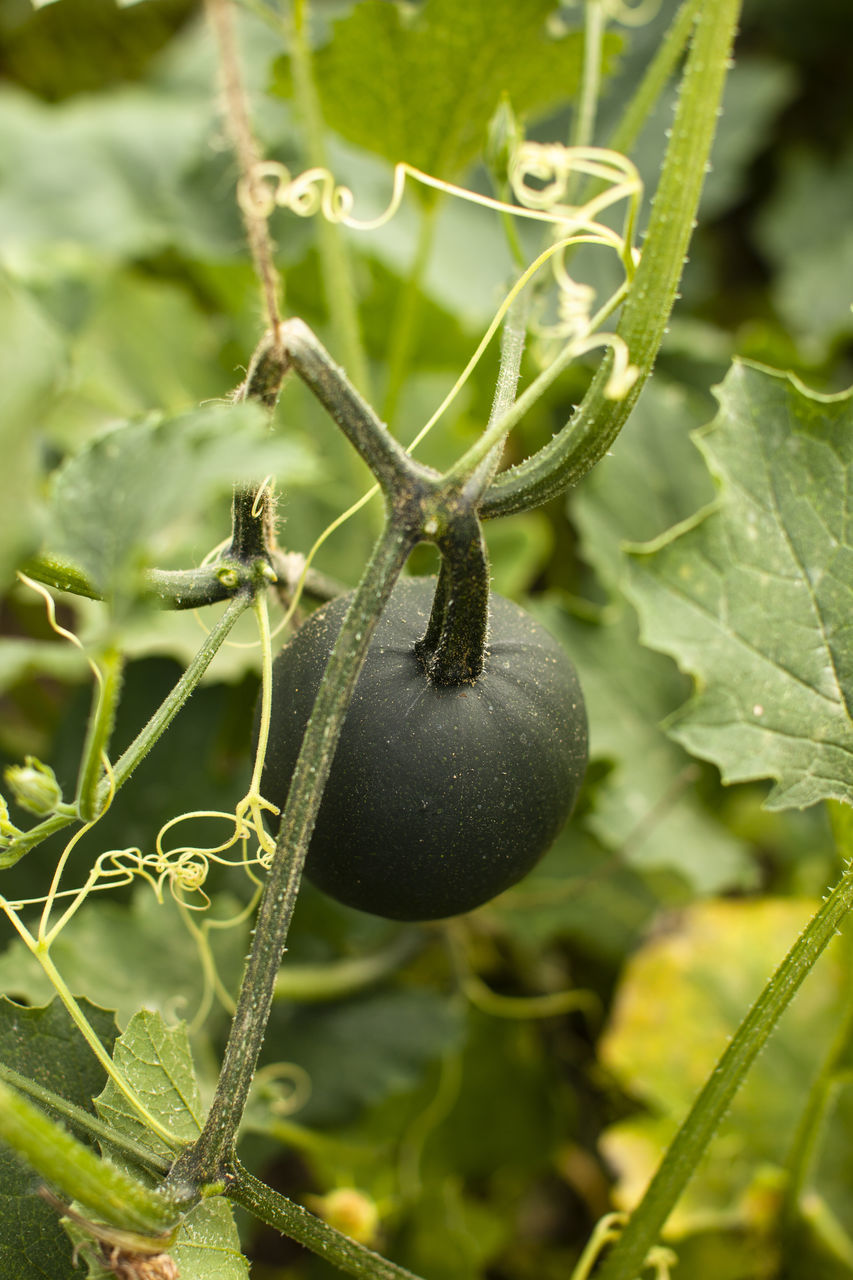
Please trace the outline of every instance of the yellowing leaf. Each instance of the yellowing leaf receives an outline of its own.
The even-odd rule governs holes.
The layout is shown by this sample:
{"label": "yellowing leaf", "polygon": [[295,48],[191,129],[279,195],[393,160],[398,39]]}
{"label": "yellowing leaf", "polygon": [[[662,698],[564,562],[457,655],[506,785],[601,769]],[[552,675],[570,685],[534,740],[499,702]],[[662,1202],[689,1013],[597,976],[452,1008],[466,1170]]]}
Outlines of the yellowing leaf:
{"label": "yellowing leaf", "polygon": [[[607,1129],[601,1147],[617,1178],[617,1203],[629,1207],[637,1202],[672,1137],[738,1025],[817,905],[810,901],[764,899],[759,901],[705,902],[690,907],[668,928],[664,927],[629,961],[601,1047],[601,1059],[626,1092],[643,1104],[644,1112]],[[774,1198],[779,1175],[821,1059],[833,1040],[845,1000],[846,973],[836,948],[822,958],[752,1070],[669,1223],[668,1234],[679,1235],[711,1226],[756,1224]]]}

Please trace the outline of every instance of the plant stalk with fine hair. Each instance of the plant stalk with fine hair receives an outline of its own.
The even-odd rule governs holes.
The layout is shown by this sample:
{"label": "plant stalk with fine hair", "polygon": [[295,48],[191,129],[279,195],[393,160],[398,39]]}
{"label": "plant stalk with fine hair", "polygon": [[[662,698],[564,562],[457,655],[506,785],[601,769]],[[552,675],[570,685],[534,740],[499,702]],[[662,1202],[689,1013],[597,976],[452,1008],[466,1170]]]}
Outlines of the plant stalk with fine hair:
{"label": "plant stalk with fine hair", "polygon": [[853,905],[853,869],[848,868],[841,880],[805,929],[767,984],[723,1054],[663,1158],[660,1167],[617,1243],[602,1264],[596,1280],[634,1280],[689,1180],[734,1097],[778,1021]]}
{"label": "plant stalk with fine hair", "polygon": [[604,395],[610,372],[610,359],[603,360],[579,408],[565,427],[533,457],[497,477],[484,497],[481,512],[485,518],[525,510],[549,500],[574,484],[604,456],[628,418],[658,354],[675,298],[699,203],[740,8],[740,0],[709,0],[698,14],[680,91],[676,112],[638,268],[624,303],[617,334],[625,341],[639,375],[624,399],[612,400]]}

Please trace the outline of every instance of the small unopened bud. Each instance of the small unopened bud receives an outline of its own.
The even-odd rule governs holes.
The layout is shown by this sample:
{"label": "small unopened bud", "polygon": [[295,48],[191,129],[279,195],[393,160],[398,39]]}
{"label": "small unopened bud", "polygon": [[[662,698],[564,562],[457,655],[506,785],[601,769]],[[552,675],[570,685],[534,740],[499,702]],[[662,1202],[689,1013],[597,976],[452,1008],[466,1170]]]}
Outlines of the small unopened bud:
{"label": "small unopened bud", "polygon": [[24,765],[10,765],[5,771],[5,779],[11,790],[15,801],[20,807],[38,816],[44,816],[53,813],[62,801],[62,792],[53,770],[33,756],[26,756]]}
{"label": "small unopened bud", "polygon": [[322,1196],[305,1197],[309,1207],[329,1224],[359,1243],[369,1245],[376,1243],[379,1220],[379,1214],[375,1201],[365,1193],[353,1188],[338,1188]]}
{"label": "small unopened bud", "polygon": [[515,153],[524,140],[524,133],[515,116],[508,98],[505,94],[501,99],[489,123],[485,156],[487,166],[500,187],[506,183]]}

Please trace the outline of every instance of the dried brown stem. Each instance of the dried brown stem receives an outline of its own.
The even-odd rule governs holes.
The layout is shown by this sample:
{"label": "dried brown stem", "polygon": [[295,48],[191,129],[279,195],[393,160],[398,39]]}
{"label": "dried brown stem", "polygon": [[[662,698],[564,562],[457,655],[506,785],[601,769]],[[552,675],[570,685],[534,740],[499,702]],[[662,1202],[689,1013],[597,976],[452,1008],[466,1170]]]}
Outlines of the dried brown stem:
{"label": "dried brown stem", "polygon": [[216,39],[218,48],[226,124],[237,160],[243,184],[251,199],[240,202],[249,247],[264,296],[269,326],[273,334],[277,334],[281,318],[279,303],[279,280],[273,258],[273,246],[266,217],[258,210],[262,205],[262,192],[254,199],[258,183],[257,170],[261,156],[251,125],[247,97],[241,73],[230,0],[205,0],[207,14]]}

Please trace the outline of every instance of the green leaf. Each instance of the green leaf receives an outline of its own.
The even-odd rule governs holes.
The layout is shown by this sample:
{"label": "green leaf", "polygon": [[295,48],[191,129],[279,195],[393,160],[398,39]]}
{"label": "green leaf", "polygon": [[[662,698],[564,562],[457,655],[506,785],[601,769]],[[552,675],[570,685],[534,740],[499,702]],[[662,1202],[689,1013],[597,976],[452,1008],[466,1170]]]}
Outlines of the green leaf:
{"label": "green leaf", "polygon": [[76,646],[63,642],[43,641],[0,636],[0,689],[6,689],[17,683],[47,676],[63,681],[77,681],[87,677],[90,672],[84,655]]}
{"label": "green leaf", "polygon": [[204,1201],[192,1210],[182,1224],[176,1243],[171,1251],[181,1276],[189,1280],[246,1280],[249,1274],[248,1264],[241,1252],[240,1242],[231,1207],[223,1197],[217,1197]]}
{"label": "green leaf", "polygon": [[51,502],[56,542],[51,548],[71,558],[105,590],[116,590],[124,576],[152,557],[157,538],[167,526],[203,510],[209,502],[235,480],[259,480],[268,471],[292,482],[314,472],[305,448],[269,434],[267,415],[260,406],[246,402],[232,405],[214,405],[177,417],[122,424],[98,437],[60,468],[53,478]]}
{"label": "green leaf", "polygon": [[[741,199],[753,179],[755,161],[772,141],[779,117],[796,92],[796,76],[788,64],[764,55],[752,56],[739,51],[736,62],[728,73],[710,170],[703,188],[700,206],[702,221],[720,217]],[[677,86],[671,85],[665,90],[646,122],[631,155],[639,170],[648,194],[654,191],[666,132],[670,127],[677,94]],[[646,26],[632,32],[625,62],[630,74],[620,75],[615,92],[604,98],[601,114],[606,124],[612,127],[619,121],[618,107],[624,107],[656,49],[653,29]],[[607,137],[609,129],[602,129],[600,137]],[[668,5],[671,14],[676,5]]]}
{"label": "green leaf", "polygon": [[185,16],[189,7],[185,0],[161,0],[156,4],[141,4],[130,13],[126,2],[105,4],[98,0],[28,0],[27,6],[5,5],[0,20],[0,35],[4,48],[4,77],[25,84],[42,97],[50,100],[104,89],[106,84],[135,79]]}
{"label": "green leaf", "polygon": [[3,1148],[0,1154],[0,1270],[5,1280],[74,1280],[79,1275],[73,1263],[71,1243],[62,1230],[56,1212],[37,1194],[42,1179],[15,1157],[11,1151]]}
{"label": "green leaf", "polygon": [[651,540],[711,501],[714,490],[701,456],[691,439],[690,428],[705,422],[704,401],[676,385],[657,380],[648,384],[609,454],[591,471],[570,498],[569,513],[581,536],[582,554],[610,589],[624,583],[629,563],[623,543]]}
{"label": "green leaf", "polygon": [[[189,1213],[180,1226],[175,1244],[169,1249],[169,1254],[176,1264],[181,1280],[246,1280],[249,1274],[247,1262],[240,1252],[240,1243],[230,1206],[222,1197],[216,1197],[202,1202]],[[84,1254],[89,1266],[88,1280],[115,1280],[115,1273]],[[79,1235],[72,1231],[77,1240]]]}
{"label": "green leaf", "polygon": [[[108,267],[92,253],[79,253],[68,266],[57,265],[57,275],[41,293],[46,305],[51,307],[74,332],[70,350],[70,378],[46,426],[51,438],[64,449],[76,448],[83,439],[123,418],[155,411],[170,415],[184,412],[227,392],[231,388],[214,362],[216,337],[208,319],[181,286]],[[69,294],[74,300],[74,315],[67,300]],[[238,381],[236,372],[230,386]]]}
{"label": "green leaf", "polygon": [[727,79],[723,99],[721,122],[714,146],[712,166],[702,196],[699,215],[706,220],[717,218],[740,200],[752,176],[752,168],[756,160],[772,141],[779,116],[795,95],[797,87],[795,74],[789,66],[769,58],[739,56]]}
{"label": "green leaf", "polygon": [[[644,1111],[608,1129],[601,1146],[617,1180],[616,1201],[621,1208],[635,1204],[666,1146],[750,1003],[757,997],[776,960],[780,959],[817,905],[810,901],[767,899],[694,904],[629,960],[600,1049],[600,1061]],[[832,1043],[845,1002],[849,977],[840,948],[834,947],[820,960],[753,1068],[667,1227],[671,1237],[715,1225],[760,1226],[767,1192],[777,1185],[790,1147],[792,1130],[806,1103],[820,1057]]]}
{"label": "green leaf", "polygon": [[[431,0],[415,9],[382,0],[364,0],[334,26],[334,39],[316,54],[314,66],[326,124],[345,138],[396,163],[401,160],[435,176],[451,180],[467,168],[485,146],[488,124],[504,93],[519,116],[542,110],[571,97],[579,83],[582,43],[579,32],[553,39],[546,33],[546,21],[555,9],[554,0],[526,0],[522,16],[515,0],[472,0],[461,6],[453,0]],[[284,60],[277,65],[276,90],[288,97],[291,91],[288,65]]]}
{"label": "green leaf", "polygon": [[77,98],[58,106],[47,105],[7,87],[0,96],[0,132],[6,140],[1,165],[0,221],[4,228],[4,254],[11,260],[36,259],[44,243],[76,243],[95,247],[100,254],[127,257],[155,252],[167,246],[183,176],[205,147],[212,105],[198,97],[166,95],[135,88],[122,89],[109,94]]}
{"label": "green leaf", "polygon": [[850,1143],[853,1132],[853,1085],[848,1068],[844,1073],[839,1073],[828,1092],[816,1141],[812,1147],[810,1165],[807,1171],[798,1207],[825,1248],[846,1264],[848,1272],[853,1272],[853,1219],[849,1157]]}
{"label": "green leaf", "polygon": [[[203,1118],[200,1097],[195,1077],[186,1025],[167,1026],[159,1012],[142,1010],[133,1016],[127,1028],[115,1043],[113,1061],[151,1114],[169,1128],[176,1139],[194,1140],[200,1131]],[[135,1110],[110,1079],[96,1101],[98,1114],[116,1130],[144,1143],[159,1154],[171,1154],[165,1143],[145,1127]]]}
{"label": "green leaf", "polygon": [[853,799],[853,735],[849,708],[853,690],[853,650],[850,626],[853,568],[848,509],[853,463],[850,394],[823,398],[789,379],[758,368],[736,363],[718,392],[720,411],[708,429],[695,437],[720,491],[716,503],[654,544],[637,550],[628,590],[640,613],[644,642],[671,655],[696,679],[698,692],[670,722],[669,731],[690,752],[717,764],[727,782],[770,777],[777,782],[767,801],[771,808],[804,807],[824,798]]}
{"label": "green leaf", "polygon": [[617,968],[627,954],[637,948],[660,903],[647,882],[625,860],[617,859],[587,831],[578,817],[571,819],[541,862],[519,883],[488,906],[488,918],[496,920],[504,934],[528,949],[539,950],[558,940],[569,941],[574,953],[586,954],[607,967]]}
{"label": "green leaf", "polygon": [[27,552],[34,550],[38,539],[36,488],[38,476],[38,446],[42,420],[54,399],[64,364],[64,351],[59,336],[29,296],[0,272],[0,385],[3,389],[3,410],[0,419],[0,587],[5,588],[8,580]]}
{"label": "green leaf", "polygon": [[660,723],[686,693],[684,682],[671,663],[639,645],[634,621],[625,610],[609,625],[586,624],[553,606],[545,611],[535,610],[566,647],[577,667],[585,697],[590,727],[590,759],[611,761],[614,767],[596,791],[593,812],[585,821],[599,840],[636,868],[675,870],[696,892],[707,893],[753,880],[743,844],[703,807],[697,795],[695,771],[686,755],[661,731]]}
{"label": "green leaf", "polygon": [[[80,1106],[92,1110],[92,1097],[104,1086],[105,1074],[62,1004],[56,999],[44,1007],[23,1007],[0,996],[0,1062]],[[111,1050],[118,1032],[113,1013],[84,999],[80,1003],[84,1013],[107,1050]]]}
{"label": "green leaf", "polygon": [[529,589],[544,570],[553,551],[554,537],[553,528],[541,512],[528,512],[488,524],[486,534],[493,573],[492,590],[510,598],[516,598]]}
{"label": "green leaf", "polygon": [[[490,1260],[496,1259],[509,1240],[513,1225],[511,1216],[480,1196],[467,1192],[459,1179],[450,1174],[440,1180],[430,1181],[408,1221],[399,1247],[402,1264],[433,1280],[457,1280],[462,1276],[481,1276]],[[436,1231],[436,1222],[442,1222],[442,1230]]]}

